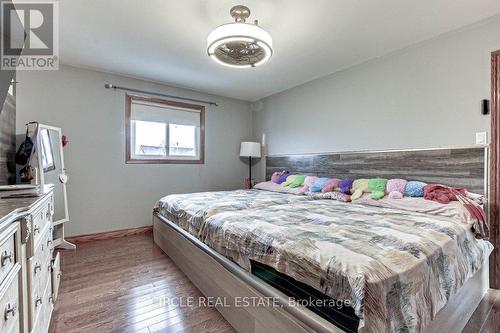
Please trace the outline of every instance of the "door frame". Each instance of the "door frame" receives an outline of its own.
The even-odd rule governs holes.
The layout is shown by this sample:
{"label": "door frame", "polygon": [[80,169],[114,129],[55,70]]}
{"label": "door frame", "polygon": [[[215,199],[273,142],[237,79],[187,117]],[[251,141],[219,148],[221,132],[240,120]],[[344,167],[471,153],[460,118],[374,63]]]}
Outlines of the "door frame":
{"label": "door frame", "polygon": [[500,197],[500,50],[491,53],[491,126],[490,165],[489,170],[490,182],[489,180],[490,187],[489,198],[490,202],[489,207],[490,237],[490,241],[493,245],[494,249],[490,257],[490,287],[496,289],[500,289]]}

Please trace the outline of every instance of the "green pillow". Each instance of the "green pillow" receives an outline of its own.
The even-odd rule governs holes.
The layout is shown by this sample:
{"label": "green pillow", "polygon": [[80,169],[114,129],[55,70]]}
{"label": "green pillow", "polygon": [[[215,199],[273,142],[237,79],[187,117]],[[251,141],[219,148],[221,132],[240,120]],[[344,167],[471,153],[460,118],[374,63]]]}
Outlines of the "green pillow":
{"label": "green pillow", "polygon": [[385,195],[387,182],[388,180],[387,179],[379,178],[369,179],[369,190],[370,188],[372,194],[371,195],[372,199],[378,200],[383,198]]}
{"label": "green pillow", "polygon": [[306,176],[304,175],[297,175],[293,182],[288,186],[291,188],[296,188],[302,186],[305,180]]}

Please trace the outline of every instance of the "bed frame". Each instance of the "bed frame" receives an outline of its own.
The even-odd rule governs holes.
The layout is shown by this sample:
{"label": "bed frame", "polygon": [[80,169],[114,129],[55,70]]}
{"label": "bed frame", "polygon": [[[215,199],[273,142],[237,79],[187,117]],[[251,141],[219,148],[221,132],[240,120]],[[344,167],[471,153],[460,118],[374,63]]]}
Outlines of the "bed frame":
{"label": "bed frame", "polygon": [[[155,243],[172,259],[205,296],[225,304],[216,308],[239,333],[262,332],[345,332],[340,328],[302,306],[289,304],[288,297],[210,248],[193,236],[162,216],[153,212],[153,234]],[[384,151],[385,152],[361,152],[270,156],[266,158],[266,173],[268,177],[275,170],[287,169],[299,173],[353,178],[378,176],[385,177],[397,177],[438,182],[457,187],[468,187],[479,193],[487,193],[488,148],[483,146],[435,149]],[[488,289],[489,285],[488,260],[483,266],[460,290],[437,315],[425,332],[461,332]],[[249,300],[270,300],[275,306],[255,306],[243,307],[239,306],[244,299]]]}

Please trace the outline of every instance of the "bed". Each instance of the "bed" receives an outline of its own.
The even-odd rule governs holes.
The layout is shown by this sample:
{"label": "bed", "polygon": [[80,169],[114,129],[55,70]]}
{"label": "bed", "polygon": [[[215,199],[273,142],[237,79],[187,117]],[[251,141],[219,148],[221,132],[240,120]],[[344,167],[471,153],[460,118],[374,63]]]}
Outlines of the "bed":
{"label": "bed", "polygon": [[[287,194],[273,195],[262,191],[254,193],[217,192],[213,200],[198,200],[198,195],[186,196],[176,200],[159,200],[170,204],[158,206],[153,216],[155,242],[166,252],[207,296],[227,297],[234,301],[235,297],[273,298],[280,306],[254,307],[222,307],[218,309],[239,332],[291,331],[352,332],[353,314],[342,314],[347,320],[329,320],[316,311],[298,304],[291,304],[287,290],[279,287],[287,283],[300,286],[299,290],[309,287],[332,299],[349,303],[359,322],[355,322],[358,332],[410,332],[459,331],[465,324],[487,289],[487,260],[492,247],[487,241],[475,239],[468,225],[449,216],[410,212],[398,209],[346,203],[329,200],[319,200]],[[296,172],[337,176],[346,171],[352,176],[374,172],[378,175],[409,176],[416,170],[405,170],[404,163],[413,159],[426,164],[416,172],[422,173],[418,179],[439,182],[454,186],[467,185],[477,191],[486,191],[485,172],[487,149],[479,147],[458,149],[354,153],[346,159],[340,154],[267,158],[268,175],[275,169],[286,168]],[[371,171],[359,170],[359,160],[371,162]],[[191,209],[190,200],[203,203],[200,209]],[[171,203],[180,202],[191,214]],[[266,275],[279,278],[275,284]],[[234,205],[228,198],[237,198]],[[341,164],[341,170],[334,168]]]}
{"label": "bed", "polygon": [[193,235],[197,236],[205,220],[211,216],[218,213],[228,211],[233,211],[264,206],[284,204],[308,200],[313,200],[313,197],[291,193],[266,191],[260,190],[236,190],[232,191],[201,192],[197,193],[168,195],[162,198],[156,203],[154,210],[167,219],[175,223]]}
{"label": "bed", "polygon": [[207,220],[202,231],[201,240],[211,248],[236,262],[245,269],[250,270],[250,259],[269,266],[284,274],[310,286],[337,300],[348,300],[361,320],[360,327],[368,327],[365,332],[422,332],[424,327],[469,278],[478,272],[492,251],[492,245],[484,240],[476,240],[467,223],[459,223],[453,218],[357,204],[349,204],[332,200],[300,201],[294,204],[274,205],[241,211],[225,212],[214,215]]}

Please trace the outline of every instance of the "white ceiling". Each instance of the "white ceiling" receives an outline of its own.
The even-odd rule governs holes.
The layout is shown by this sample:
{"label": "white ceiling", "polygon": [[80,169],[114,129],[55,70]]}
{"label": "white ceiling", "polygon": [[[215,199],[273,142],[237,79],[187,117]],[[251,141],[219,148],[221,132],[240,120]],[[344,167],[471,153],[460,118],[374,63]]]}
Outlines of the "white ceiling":
{"label": "white ceiling", "polygon": [[[500,0],[319,0],[244,0],[240,1],[212,0],[60,0],[60,58],[62,63],[122,74],[223,96],[253,101],[388,53],[500,13]],[[261,26],[273,36],[274,54],[269,63],[255,69],[233,69],[223,67],[212,62],[206,54],[206,37],[212,28],[231,21],[228,9],[237,3],[249,6],[252,12],[250,19],[258,19]]]}

